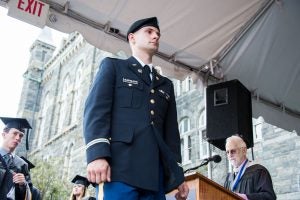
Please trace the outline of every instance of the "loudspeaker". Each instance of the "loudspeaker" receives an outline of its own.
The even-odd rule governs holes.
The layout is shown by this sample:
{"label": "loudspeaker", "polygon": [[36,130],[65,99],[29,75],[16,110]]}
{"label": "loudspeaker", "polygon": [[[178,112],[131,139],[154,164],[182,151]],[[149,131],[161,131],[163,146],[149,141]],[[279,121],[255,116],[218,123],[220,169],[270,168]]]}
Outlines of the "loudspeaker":
{"label": "loudspeaker", "polygon": [[208,86],[206,90],[207,128],[207,135],[208,142],[212,144],[222,150],[225,150],[225,144],[226,138],[235,135],[239,135],[243,138],[246,143],[248,148],[253,147],[252,117],[252,113],[251,94],[249,90],[238,80],[234,79],[229,81],[211,85]]}

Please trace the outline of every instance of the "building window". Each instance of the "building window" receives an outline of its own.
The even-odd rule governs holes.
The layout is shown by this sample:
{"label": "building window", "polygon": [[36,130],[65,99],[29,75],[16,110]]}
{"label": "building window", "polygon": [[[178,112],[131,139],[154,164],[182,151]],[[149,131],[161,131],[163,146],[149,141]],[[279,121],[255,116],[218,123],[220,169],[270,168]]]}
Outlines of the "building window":
{"label": "building window", "polygon": [[199,159],[202,159],[208,157],[207,146],[208,144],[206,140],[206,110],[203,110],[200,115],[198,125],[199,144]]}
{"label": "building window", "polygon": [[190,131],[190,119],[187,117],[186,117],[182,119],[179,125],[179,129],[181,134],[183,134],[189,131]]}
{"label": "building window", "polygon": [[74,88],[73,102],[72,111],[72,122],[75,122],[77,119],[77,117],[79,109],[81,102],[82,94],[82,90],[80,88],[82,84],[83,80],[83,74],[82,76],[83,70],[84,61],[80,61],[78,65],[78,67],[76,73],[75,83]]}
{"label": "building window", "polygon": [[73,150],[73,146],[74,146],[72,142],[71,144],[68,145],[70,146],[65,147],[63,153],[64,157],[63,155],[63,178],[67,177],[69,176],[69,172],[71,161],[71,155]]}
{"label": "building window", "polygon": [[46,133],[46,126],[47,116],[49,116],[49,112],[51,112],[49,108],[50,108],[50,98],[49,91],[45,96],[44,98],[43,105],[41,113],[40,122],[39,131],[37,133],[37,147],[41,147],[44,139],[45,141],[45,137],[44,133]]}
{"label": "building window", "polygon": [[192,88],[192,80],[190,76],[189,76],[183,81],[182,86],[183,84],[183,92],[189,92]]}
{"label": "building window", "polygon": [[190,91],[192,88],[192,81],[191,77],[188,76],[185,80],[181,81],[180,80],[176,80],[176,88],[175,92],[177,97],[180,96],[185,93]]}
{"label": "building window", "polygon": [[258,142],[262,140],[262,130],[264,122],[263,116],[262,118],[261,116],[256,119],[253,119],[253,132],[254,142]]}
{"label": "building window", "polygon": [[181,145],[182,159],[183,157],[182,162],[183,164],[187,164],[191,163],[192,151],[192,132],[190,126],[190,119],[187,117],[186,117],[182,119],[179,124],[179,129],[181,137]]}
{"label": "building window", "polygon": [[187,148],[188,154],[188,160],[191,160],[192,156],[192,140],[191,135],[189,135],[187,136],[188,140],[187,138],[188,142]]}
{"label": "building window", "polygon": [[68,122],[68,118],[67,114],[68,104],[69,106],[68,99],[70,92],[71,94],[71,89],[70,78],[68,74],[64,80],[63,86],[61,92],[60,101],[60,105],[58,121],[58,129],[57,133],[61,133],[63,129],[63,128]]}
{"label": "building window", "polygon": [[176,90],[175,94],[176,92],[176,97],[179,97],[182,93],[182,81],[178,80],[175,80],[176,85],[176,89],[175,92]]}

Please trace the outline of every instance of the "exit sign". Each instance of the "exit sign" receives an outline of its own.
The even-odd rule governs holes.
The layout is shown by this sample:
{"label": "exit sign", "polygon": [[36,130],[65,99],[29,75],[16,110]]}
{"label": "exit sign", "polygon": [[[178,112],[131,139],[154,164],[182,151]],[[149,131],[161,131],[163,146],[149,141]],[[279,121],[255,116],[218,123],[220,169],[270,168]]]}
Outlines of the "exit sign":
{"label": "exit sign", "polygon": [[38,27],[43,28],[45,25],[47,20],[49,9],[49,5],[41,1],[37,0],[10,0],[8,3],[8,16],[10,16],[17,19],[28,23]]}

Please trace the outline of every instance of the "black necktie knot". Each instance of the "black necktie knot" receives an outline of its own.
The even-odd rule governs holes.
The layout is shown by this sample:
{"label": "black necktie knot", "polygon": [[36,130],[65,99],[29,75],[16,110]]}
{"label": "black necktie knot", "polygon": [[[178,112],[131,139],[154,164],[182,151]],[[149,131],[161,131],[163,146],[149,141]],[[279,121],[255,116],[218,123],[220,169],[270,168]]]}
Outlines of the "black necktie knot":
{"label": "black necktie knot", "polygon": [[145,73],[150,74],[151,72],[151,70],[149,66],[147,65],[145,65],[144,68]]}
{"label": "black necktie knot", "polygon": [[144,68],[143,72],[144,76],[147,81],[151,82],[150,73],[151,75],[151,70],[149,66],[147,65],[145,65]]}

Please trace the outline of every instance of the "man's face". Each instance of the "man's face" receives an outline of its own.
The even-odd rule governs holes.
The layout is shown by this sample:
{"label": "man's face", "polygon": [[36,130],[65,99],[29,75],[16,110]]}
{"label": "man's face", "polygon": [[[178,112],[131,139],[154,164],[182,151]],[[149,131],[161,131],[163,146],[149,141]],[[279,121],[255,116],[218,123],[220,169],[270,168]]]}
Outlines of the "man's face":
{"label": "man's face", "polygon": [[234,168],[238,168],[243,162],[246,158],[246,153],[247,149],[246,147],[242,147],[237,143],[233,141],[228,141],[226,145],[226,151],[227,157],[229,161]]}
{"label": "man's face", "polygon": [[24,135],[24,133],[14,128],[11,128],[8,132],[4,132],[2,133],[3,137],[3,139],[2,143],[4,148],[11,151],[12,152],[20,143]]}
{"label": "man's face", "polygon": [[158,29],[154,27],[150,26],[147,26],[140,29],[134,33],[132,33],[133,38],[132,36],[134,46],[139,50],[145,51],[149,53],[153,54],[158,51],[159,45],[160,33]]}

